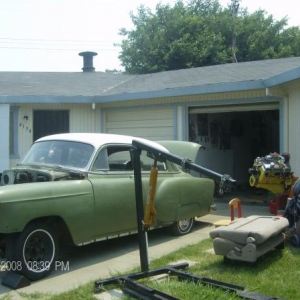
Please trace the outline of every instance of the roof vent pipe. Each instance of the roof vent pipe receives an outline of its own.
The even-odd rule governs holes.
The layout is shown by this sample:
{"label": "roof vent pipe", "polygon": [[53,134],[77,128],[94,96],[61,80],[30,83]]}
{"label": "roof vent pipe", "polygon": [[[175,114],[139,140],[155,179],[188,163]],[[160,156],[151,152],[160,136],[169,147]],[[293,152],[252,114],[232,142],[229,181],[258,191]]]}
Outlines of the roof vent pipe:
{"label": "roof vent pipe", "polygon": [[82,67],[83,72],[94,72],[95,70],[95,68],[93,66],[93,56],[96,56],[97,54],[96,52],[86,51],[84,52],[79,53],[79,55],[83,57],[83,69]]}

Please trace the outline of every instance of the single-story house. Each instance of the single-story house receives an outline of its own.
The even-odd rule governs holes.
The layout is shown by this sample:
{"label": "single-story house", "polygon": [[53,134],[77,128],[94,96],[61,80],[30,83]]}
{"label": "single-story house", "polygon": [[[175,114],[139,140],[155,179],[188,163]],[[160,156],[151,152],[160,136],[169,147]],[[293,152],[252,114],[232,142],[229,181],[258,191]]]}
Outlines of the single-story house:
{"label": "single-story house", "polygon": [[295,175],[300,175],[300,141],[298,133],[300,126],[300,57],[296,57],[239,63],[226,64],[141,75],[114,74],[95,71],[93,65],[93,52],[80,53],[84,58],[83,72],[0,72],[0,116],[2,120],[0,170],[13,166],[20,161],[34,141],[41,136],[62,132],[97,132],[125,134],[155,140],[174,140],[193,141],[201,144],[205,147],[200,156],[198,163],[217,172],[230,175],[241,184],[247,184],[249,177],[248,170],[257,156],[263,156],[273,152],[288,152],[291,156],[290,164]]}

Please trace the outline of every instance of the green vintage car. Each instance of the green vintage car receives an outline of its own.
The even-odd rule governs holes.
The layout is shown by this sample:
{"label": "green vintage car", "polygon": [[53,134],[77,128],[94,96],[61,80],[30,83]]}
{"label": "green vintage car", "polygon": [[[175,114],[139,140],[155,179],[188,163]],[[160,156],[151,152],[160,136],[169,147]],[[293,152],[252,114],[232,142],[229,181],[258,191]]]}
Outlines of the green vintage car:
{"label": "green vintage car", "polygon": [[[31,280],[38,280],[48,275],[57,259],[59,245],[66,243],[80,246],[90,243],[134,233],[137,231],[136,205],[134,175],[132,163],[132,143],[133,137],[109,134],[81,133],[68,133],[44,137],[36,141],[18,166],[2,173],[0,192],[0,246],[8,262],[15,262],[16,270]],[[187,234],[192,230],[194,218],[209,214],[213,205],[214,181],[207,178],[194,177],[184,172],[175,164],[166,161],[157,163],[158,173],[155,208],[156,212],[153,228],[167,226],[177,235]],[[134,138],[162,151],[185,155],[194,160],[201,145],[185,142],[156,142]],[[140,156],[141,166],[143,198],[146,206],[150,170],[154,160],[142,151]],[[165,148],[162,144],[166,145],[170,149]]]}

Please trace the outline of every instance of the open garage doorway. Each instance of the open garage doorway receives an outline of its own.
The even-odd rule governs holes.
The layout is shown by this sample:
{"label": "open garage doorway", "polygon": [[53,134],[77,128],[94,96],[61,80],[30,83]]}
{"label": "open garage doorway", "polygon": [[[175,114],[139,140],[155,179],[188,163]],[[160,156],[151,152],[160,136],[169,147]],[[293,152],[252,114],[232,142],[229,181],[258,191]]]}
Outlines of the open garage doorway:
{"label": "open garage doorway", "polygon": [[199,109],[191,109],[189,115],[189,140],[199,143],[204,146],[204,150],[200,154],[198,163],[205,167],[213,170],[222,174],[228,174],[237,181],[237,185],[245,188],[249,187],[249,175],[248,170],[253,164],[254,159],[259,156],[264,156],[271,153],[280,151],[279,134],[279,109],[226,112],[205,112],[199,113]]}

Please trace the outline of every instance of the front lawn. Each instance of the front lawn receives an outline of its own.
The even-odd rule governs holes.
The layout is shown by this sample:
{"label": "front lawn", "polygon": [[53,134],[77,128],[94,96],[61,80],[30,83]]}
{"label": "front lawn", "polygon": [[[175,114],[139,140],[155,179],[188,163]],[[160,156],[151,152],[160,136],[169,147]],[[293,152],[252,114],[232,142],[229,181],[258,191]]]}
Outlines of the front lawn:
{"label": "front lawn", "polygon": [[[284,250],[275,250],[270,252],[264,256],[260,257],[256,263],[233,262],[229,262],[224,263],[223,258],[212,253],[212,240],[208,239],[197,244],[191,245],[174,252],[159,259],[152,261],[150,265],[151,269],[161,268],[170,264],[184,261],[193,262],[190,266],[189,270],[193,275],[202,276],[223,281],[244,287],[248,291],[290,300],[299,299],[300,257],[300,248],[296,248],[288,243]],[[154,281],[146,280],[148,285],[166,293],[170,294],[177,298],[189,300],[210,299],[241,299],[233,293],[210,287],[192,283],[180,282],[175,278],[169,278],[165,280]],[[71,291],[58,295],[26,295],[27,300],[36,298],[53,300],[94,299],[94,281],[88,284]],[[136,272],[140,270],[136,269],[128,273]],[[127,295],[123,299],[131,299]]]}

